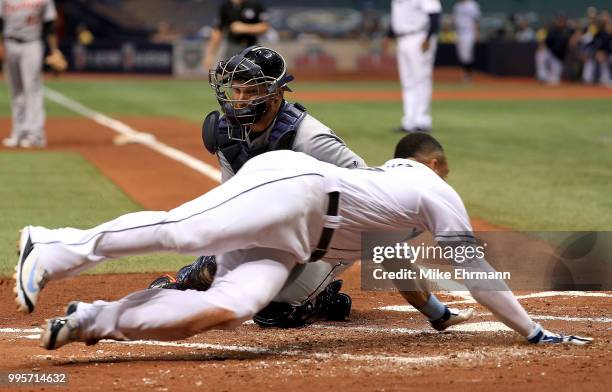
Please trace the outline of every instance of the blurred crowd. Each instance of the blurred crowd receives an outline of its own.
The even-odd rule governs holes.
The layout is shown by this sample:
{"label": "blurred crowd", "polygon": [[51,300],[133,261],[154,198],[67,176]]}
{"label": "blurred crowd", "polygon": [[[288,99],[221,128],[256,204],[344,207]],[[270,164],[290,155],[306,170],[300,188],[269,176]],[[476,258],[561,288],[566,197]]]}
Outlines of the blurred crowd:
{"label": "blurred crowd", "polygon": [[612,22],[609,11],[605,10],[599,11],[590,6],[587,10],[586,16],[579,20],[567,18],[564,14],[559,14],[551,26],[537,32],[538,49],[536,53],[536,75],[539,80],[552,85],[558,84],[562,79],[571,80],[581,80],[585,83],[612,86],[611,72],[612,68]]}
{"label": "blurred crowd", "polygon": [[[476,40],[481,43],[498,42],[531,43],[537,46],[535,61],[537,79],[553,86],[563,80],[583,81],[594,84],[611,85],[612,22],[608,10],[598,10],[590,6],[581,17],[571,18],[561,12],[549,21],[542,20],[534,11],[509,14],[484,14],[478,22]],[[258,36],[259,43],[274,44],[280,41],[329,39],[357,39],[373,42],[380,42],[389,30],[390,18],[388,10],[381,9],[376,1],[360,0],[354,8],[330,7],[313,12],[305,7],[282,7],[277,5],[266,10],[267,30]],[[184,23],[176,14],[171,21],[167,14],[160,15],[161,20],[149,21],[143,39],[155,43],[171,43],[180,38],[208,40],[214,33],[218,23],[217,12],[206,12],[210,20],[202,21],[199,16],[185,8],[184,14],[200,20],[199,24]],[[80,21],[75,29],[70,29],[69,38],[85,46],[91,44],[94,39],[104,42],[104,32],[87,26]],[[443,12],[438,42],[444,44],[457,44],[457,33],[451,8],[445,8]],[[80,0],[80,4],[91,4],[91,8],[110,17],[115,11],[119,14],[127,12],[126,3],[114,0],[95,2],[88,0]],[[193,6],[193,10],[201,10],[205,0],[186,2]]]}

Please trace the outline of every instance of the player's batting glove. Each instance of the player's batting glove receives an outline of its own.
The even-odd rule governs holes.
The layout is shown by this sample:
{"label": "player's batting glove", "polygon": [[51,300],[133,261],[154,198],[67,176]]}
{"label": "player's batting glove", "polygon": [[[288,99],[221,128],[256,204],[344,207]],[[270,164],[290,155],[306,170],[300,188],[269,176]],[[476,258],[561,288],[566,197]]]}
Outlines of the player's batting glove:
{"label": "player's batting glove", "polygon": [[593,339],[591,338],[572,335],[566,335],[554,333],[544,329],[538,324],[535,331],[527,338],[530,343],[539,344],[562,344],[585,345],[592,343]]}
{"label": "player's batting glove", "polygon": [[64,72],[67,68],[68,64],[63,54],[59,50],[55,50],[45,58],[45,62],[53,71],[58,72]]}

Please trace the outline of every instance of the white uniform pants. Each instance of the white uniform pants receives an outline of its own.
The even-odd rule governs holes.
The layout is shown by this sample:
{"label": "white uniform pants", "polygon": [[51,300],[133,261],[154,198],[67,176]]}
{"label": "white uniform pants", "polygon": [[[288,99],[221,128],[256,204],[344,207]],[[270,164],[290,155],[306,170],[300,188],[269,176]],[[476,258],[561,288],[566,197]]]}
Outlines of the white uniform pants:
{"label": "white uniform pants", "polygon": [[558,84],[561,79],[563,68],[563,63],[557,58],[553,54],[547,47],[537,49],[535,57],[537,79],[550,84]]}
{"label": "white uniform pants", "polygon": [[50,279],[74,275],[104,260],[128,255],[165,251],[196,255],[205,254],[223,254],[219,266],[219,273],[209,291],[147,290],[135,293],[115,302],[99,302],[79,307],[76,317],[81,325],[82,339],[98,339],[106,337],[117,339],[176,339],[192,335],[197,329],[199,317],[204,311],[216,308],[226,309],[234,313],[238,321],[250,318],[270,302],[281,290],[296,263],[307,259],[311,252],[311,247],[318,242],[325,220],[328,198],[325,181],[320,175],[306,175],[263,182],[250,176],[245,175],[233,179],[208,193],[169,212],[153,212],[147,211],[128,214],[89,230],[68,228],[53,230],[37,227],[31,228],[31,238]]}
{"label": "white uniform pants", "polygon": [[612,85],[611,71],[612,65],[612,55],[607,59],[600,59],[590,58],[586,60],[583,67],[582,80],[586,83],[599,83],[608,86]]}
{"label": "white uniform pants", "polygon": [[398,68],[402,87],[403,101],[403,110],[402,127],[407,130],[412,130],[416,128],[431,129],[432,125],[431,113],[432,85],[433,70],[437,41],[434,37],[430,41],[430,48],[423,53],[421,46],[427,35],[426,31],[418,33],[410,34],[398,38]]}
{"label": "white uniform pants", "polygon": [[472,32],[459,32],[457,35],[456,49],[458,58],[462,65],[468,65],[473,63],[474,59],[474,47],[476,42],[476,38],[475,33],[471,31]]}
{"label": "white uniform pants", "polygon": [[19,140],[29,136],[35,141],[45,143],[44,125],[45,117],[43,91],[42,66],[44,47],[42,41],[38,40],[25,43],[20,43],[5,39],[5,72],[11,98],[12,123],[11,138]]}

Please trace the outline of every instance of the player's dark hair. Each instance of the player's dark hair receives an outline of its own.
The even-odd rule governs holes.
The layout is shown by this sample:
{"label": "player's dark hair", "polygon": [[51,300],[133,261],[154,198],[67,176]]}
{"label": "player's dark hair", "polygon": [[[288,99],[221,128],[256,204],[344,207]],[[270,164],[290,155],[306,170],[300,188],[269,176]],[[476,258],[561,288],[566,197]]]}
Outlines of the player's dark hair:
{"label": "player's dark hair", "polygon": [[429,155],[432,153],[444,153],[443,147],[441,145],[435,138],[428,133],[420,132],[414,132],[403,137],[397,144],[395,149],[394,158],[408,158],[415,157],[419,155]]}

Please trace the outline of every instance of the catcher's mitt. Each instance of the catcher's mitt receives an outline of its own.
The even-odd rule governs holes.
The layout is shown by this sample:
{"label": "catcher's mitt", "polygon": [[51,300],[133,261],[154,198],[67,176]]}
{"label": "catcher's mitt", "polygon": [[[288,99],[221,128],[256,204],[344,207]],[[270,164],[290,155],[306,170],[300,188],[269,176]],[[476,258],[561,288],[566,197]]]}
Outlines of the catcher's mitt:
{"label": "catcher's mitt", "polygon": [[49,66],[53,71],[58,72],[64,72],[67,68],[68,64],[63,54],[59,50],[55,50],[49,55],[45,59],[45,64]]}

